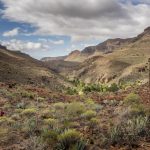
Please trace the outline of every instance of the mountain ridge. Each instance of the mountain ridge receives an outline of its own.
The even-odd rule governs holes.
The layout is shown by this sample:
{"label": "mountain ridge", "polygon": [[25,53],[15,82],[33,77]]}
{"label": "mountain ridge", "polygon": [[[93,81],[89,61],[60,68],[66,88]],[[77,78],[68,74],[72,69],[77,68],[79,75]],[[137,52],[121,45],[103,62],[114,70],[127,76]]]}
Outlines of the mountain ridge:
{"label": "mountain ridge", "polygon": [[69,82],[65,80],[66,79],[53,71],[44,63],[31,57],[28,55],[18,51],[11,51],[2,46],[0,46],[0,82],[6,82],[4,83],[14,82],[20,84],[29,84],[41,86],[44,85],[48,87],[52,90],[59,90],[61,87],[70,86]]}
{"label": "mountain ridge", "polygon": [[[60,74],[66,76],[71,79],[77,78],[80,79],[86,83],[102,83],[108,83],[128,81],[132,81],[140,79],[143,80],[148,80],[147,73],[147,61],[150,56],[150,27],[149,27],[144,30],[144,32],[136,36],[136,37],[124,39],[119,38],[113,39],[109,39],[95,46],[87,47],[80,52],[81,51],[75,51],[71,52],[65,60],[62,61],[60,65],[59,62],[55,68],[56,71],[60,66],[64,69],[61,69]],[[78,65],[73,67],[72,70],[67,68],[66,65],[63,68],[63,61],[66,64],[67,62],[78,62]],[[142,72],[139,70],[143,70]]]}

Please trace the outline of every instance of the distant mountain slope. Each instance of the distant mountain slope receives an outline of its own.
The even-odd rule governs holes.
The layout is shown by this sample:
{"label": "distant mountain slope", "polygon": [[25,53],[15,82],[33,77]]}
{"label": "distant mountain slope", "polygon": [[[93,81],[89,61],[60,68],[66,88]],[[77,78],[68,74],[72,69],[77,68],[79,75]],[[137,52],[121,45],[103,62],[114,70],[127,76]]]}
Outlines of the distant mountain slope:
{"label": "distant mountain slope", "polygon": [[41,61],[45,61],[58,60],[63,60],[67,58],[67,56],[59,56],[57,57],[45,57],[41,59]]}
{"label": "distant mountain slope", "polygon": [[[115,51],[120,48],[131,43],[133,39],[131,38],[127,39],[123,39],[118,38],[114,39],[109,39],[95,46],[90,46],[85,48],[80,52],[79,50],[78,52],[76,51],[71,52],[65,60],[68,61],[73,61],[82,62],[88,58],[89,58],[96,55],[100,54],[104,54],[111,53],[114,51]],[[74,57],[71,56],[74,54]]]}
{"label": "distant mountain slope", "polygon": [[70,84],[68,82],[64,80],[64,78],[52,71],[47,67],[44,63],[34,59],[27,55],[20,52],[17,52],[6,50],[6,48],[2,47],[0,47],[0,82],[13,82],[27,84],[39,85],[43,85],[47,86],[52,90],[56,90],[61,88],[62,87],[67,86]]}
{"label": "distant mountain slope", "polygon": [[[78,78],[82,80],[87,83],[95,83],[100,82],[109,83],[123,81],[133,81],[139,79],[143,80],[147,80],[148,78],[147,62],[150,57],[150,27],[149,27],[144,30],[144,32],[133,38],[123,39],[118,38],[114,39],[109,39],[102,43],[95,46],[88,47],[86,48],[82,51],[74,50],[76,51],[71,52],[65,60],[66,61],[64,66],[62,65],[62,61],[61,63],[57,62],[57,65],[53,65],[52,61],[51,63],[51,67],[57,71],[67,77],[72,79],[74,78]],[[67,62],[71,65],[72,63],[73,67],[68,69],[66,66],[67,66]]]}
{"label": "distant mountain slope", "polygon": [[[116,82],[126,80],[130,81],[133,80],[133,81],[139,79],[145,80],[148,78],[147,63],[148,59],[150,56],[150,28],[146,28],[143,33],[134,38],[125,40],[121,40],[121,44],[115,44],[115,46],[111,47],[112,53],[101,53],[96,55],[98,56],[91,55],[81,64],[84,64],[78,70],[74,71],[74,74],[70,73],[71,75],[69,76],[79,78],[86,82],[106,82],[104,83],[112,82]],[[106,46],[103,51],[107,51]],[[81,53],[85,53],[85,50],[81,52]],[[98,50],[102,51],[102,49],[98,49]],[[116,41],[116,39],[112,42]],[[101,47],[104,43],[102,43]]]}
{"label": "distant mountain slope", "polygon": [[92,57],[96,55],[106,54],[111,53],[117,50],[120,50],[133,44],[137,41],[140,40],[150,34],[149,31],[150,33],[150,27],[149,27],[145,29],[144,32],[136,37],[132,38],[123,39],[119,38],[113,39],[109,39],[95,46],[90,46],[85,48],[81,51],[82,52],[78,51],[78,54],[75,50],[76,54],[73,58],[71,54],[75,52],[71,52],[65,60],[67,61],[71,61],[82,62],[88,58]]}
{"label": "distant mountain slope", "polygon": [[71,52],[65,59],[65,61],[73,61],[80,62],[78,60],[80,53],[80,51],[79,50],[75,50]]}

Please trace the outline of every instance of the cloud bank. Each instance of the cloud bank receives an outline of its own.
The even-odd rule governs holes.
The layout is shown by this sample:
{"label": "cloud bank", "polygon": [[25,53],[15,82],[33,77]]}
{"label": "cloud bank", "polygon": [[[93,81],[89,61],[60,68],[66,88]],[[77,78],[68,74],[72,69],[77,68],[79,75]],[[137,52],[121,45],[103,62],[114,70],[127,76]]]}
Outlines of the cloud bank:
{"label": "cloud bank", "polygon": [[10,39],[12,40],[4,41],[0,41],[0,44],[7,47],[7,48],[11,50],[15,50],[15,51],[17,50],[25,52],[31,52],[41,50],[46,51],[50,49],[53,45],[57,45],[64,44],[64,41],[62,40],[55,41],[46,39],[39,39],[39,41],[38,42],[22,41],[24,40]]}
{"label": "cloud bank", "polygon": [[133,36],[141,32],[145,28],[150,25],[150,18],[149,20],[150,12],[150,7],[148,0],[138,0],[142,3],[135,5],[132,2],[135,0],[128,0],[127,3],[123,3],[122,0],[77,0],[73,1],[69,0],[12,0],[0,0],[4,5],[4,10],[2,11],[3,17],[8,19],[12,21],[27,23],[31,24],[33,26],[37,29],[35,34],[44,35],[63,35],[70,36],[73,42],[79,40],[79,41],[92,39],[96,39],[105,40],[106,38],[123,37],[121,38]]}
{"label": "cloud bank", "polygon": [[10,37],[17,36],[19,33],[19,28],[15,28],[11,30],[3,33],[3,36],[6,37]]}

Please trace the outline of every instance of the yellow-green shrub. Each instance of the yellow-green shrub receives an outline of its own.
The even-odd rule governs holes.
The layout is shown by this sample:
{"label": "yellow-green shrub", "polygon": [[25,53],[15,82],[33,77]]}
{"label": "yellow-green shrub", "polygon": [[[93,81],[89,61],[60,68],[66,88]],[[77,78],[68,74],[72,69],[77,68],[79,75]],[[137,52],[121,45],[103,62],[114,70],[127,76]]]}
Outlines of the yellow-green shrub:
{"label": "yellow-green shrub", "polygon": [[47,143],[52,144],[54,145],[58,140],[58,135],[57,131],[53,130],[44,130],[42,134],[43,141]]}
{"label": "yellow-green shrub", "polygon": [[89,111],[86,111],[83,115],[84,118],[89,119],[90,119],[96,116],[96,112],[92,110],[87,110]]}
{"label": "yellow-green shrub", "polygon": [[49,118],[44,120],[45,124],[50,126],[51,127],[57,126],[56,125],[58,121],[55,119]]}
{"label": "yellow-green shrub", "polygon": [[4,116],[2,117],[0,117],[0,125],[4,125],[4,124],[8,125],[12,125],[15,121],[11,118]]}
{"label": "yellow-green shrub", "polygon": [[57,102],[59,103],[56,103],[53,105],[55,109],[64,109],[65,105],[65,104],[61,102]]}
{"label": "yellow-green shrub", "polygon": [[99,120],[96,118],[91,118],[90,121],[90,126],[94,126],[98,124],[99,124]]}
{"label": "yellow-green shrub", "polygon": [[27,98],[34,99],[36,96],[37,95],[31,92],[26,91],[22,91],[21,94],[21,95],[23,98]]}
{"label": "yellow-green shrub", "polygon": [[48,118],[47,119],[51,117],[51,110],[47,109],[46,109],[42,111],[40,115],[40,117],[44,118]]}
{"label": "yellow-green shrub", "polygon": [[79,102],[75,102],[68,104],[68,105],[66,109],[66,111],[69,115],[73,115],[73,116],[82,114],[85,110],[85,107],[83,103]]}
{"label": "yellow-green shrub", "polygon": [[58,136],[58,141],[62,144],[63,144],[65,148],[71,148],[69,147],[73,144],[76,144],[76,142],[80,141],[81,137],[81,134],[77,131],[73,129],[68,129],[70,130],[67,130],[63,133]]}
{"label": "yellow-green shrub", "polygon": [[136,105],[140,103],[140,99],[139,95],[132,93],[130,93],[126,98],[125,96],[124,103],[125,105],[130,106],[135,105],[136,103]]}
{"label": "yellow-green shrub", "polygon": [[30,116],[35,115],[37,111],[36,110],[35,108],[29,108],[24,110],[23,110],[21,114],[26,116]]}

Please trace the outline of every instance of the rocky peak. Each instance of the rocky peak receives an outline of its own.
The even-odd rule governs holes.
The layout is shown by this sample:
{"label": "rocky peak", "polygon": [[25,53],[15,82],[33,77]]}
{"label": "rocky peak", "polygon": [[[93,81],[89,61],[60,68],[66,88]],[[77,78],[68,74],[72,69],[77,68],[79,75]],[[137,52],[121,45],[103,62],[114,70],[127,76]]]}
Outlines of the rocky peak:
{"label": "rocky peak", "polygon": [[75,55],[80,53],[80,51],[79,50],[75,50],[73,51],[68,55]]}
{"label": "rocky peak", "polygon": [[0,49],[6,49],[4,50],[8,49],[4,46],[0,45]]}
{"label": "rocky peak", "polygon": [[144,30],[145,34],[146,32],[150,33],[150,27],[148,27]]}

